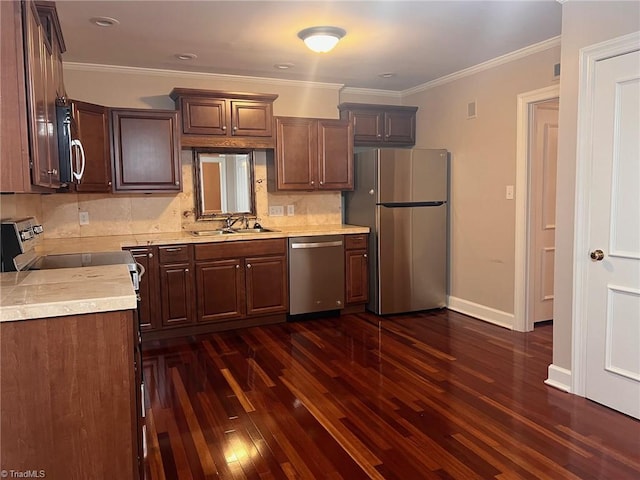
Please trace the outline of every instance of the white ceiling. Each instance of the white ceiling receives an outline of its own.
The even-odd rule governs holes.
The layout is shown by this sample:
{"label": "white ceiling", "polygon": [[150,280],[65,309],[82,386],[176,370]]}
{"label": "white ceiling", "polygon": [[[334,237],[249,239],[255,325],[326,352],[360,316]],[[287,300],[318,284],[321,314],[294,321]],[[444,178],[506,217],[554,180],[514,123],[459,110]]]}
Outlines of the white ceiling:
{"label": "white ceiling", "polygon": [[[67,48],[63,61],[215,73],[344,84],[348,87],[402,91],[559,35],[561,28],[561,5],[554,0],[516,1],[190,1],[76,1],[60,0],[56,2]],[[347,34],[333,51],[327,54],[317,54],[307,49],[296,34],[305,27],[329,25],[345,28]],[[99,16],[115,17],[120,23],[115,27],[103,28],[93,25],[88,19]],[[175,58],[175,54],[187,52],[199,55],[196,60],[182,61]],[[278,71],[273,65],[292,62],[293,68]],[[379,73],[396,73],[392,78],[379,78]]]}

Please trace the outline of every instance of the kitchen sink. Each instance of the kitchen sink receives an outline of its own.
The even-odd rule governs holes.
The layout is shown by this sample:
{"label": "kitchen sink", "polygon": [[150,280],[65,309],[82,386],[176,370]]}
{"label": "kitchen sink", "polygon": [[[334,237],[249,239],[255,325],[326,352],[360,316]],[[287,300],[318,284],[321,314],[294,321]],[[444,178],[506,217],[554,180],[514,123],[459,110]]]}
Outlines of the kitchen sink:
{"label": "kitchen sink", "polygon": [[193,231],[189,232],[193,235],[198,236],[211,236],[224,235],[237,233],[236,232],[232,230],[228,230],[224,229],[226,230],[211,230],[197,231]]}
{"label": "kitchen sink", "polygon": [[236,233],[241,233],[239,234],[246,233],[265,233],[274,232],[276,231],[271,229],[260,227],[258,228],[234,229],[233,231]]}

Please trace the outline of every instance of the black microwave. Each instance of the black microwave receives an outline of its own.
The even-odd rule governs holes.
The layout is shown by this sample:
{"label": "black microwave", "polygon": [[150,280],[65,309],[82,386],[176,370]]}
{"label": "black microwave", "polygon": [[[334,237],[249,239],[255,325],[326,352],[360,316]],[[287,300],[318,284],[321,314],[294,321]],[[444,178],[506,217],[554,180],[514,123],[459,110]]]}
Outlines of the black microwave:
{"label": "black microwave", "polygon": [[78,139],[72,139],[71,133],[72,113],[71,105],[57,104],[56,109],[57,137],[58,145],[60,181],[67,184],[74,181],[79,183],[84,173],[85,161],[84,150],[81,143]]}

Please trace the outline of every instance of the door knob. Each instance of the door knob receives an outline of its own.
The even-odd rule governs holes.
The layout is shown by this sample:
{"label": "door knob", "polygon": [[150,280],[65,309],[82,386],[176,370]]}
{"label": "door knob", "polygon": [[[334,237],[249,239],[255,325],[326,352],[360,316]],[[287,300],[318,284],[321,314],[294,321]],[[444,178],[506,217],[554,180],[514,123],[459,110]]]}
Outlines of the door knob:
{"label": "door knob", "polygon": [[604,252],[598,248],[590,253],[590,258],[596,261],[602,261],[604,258]]}

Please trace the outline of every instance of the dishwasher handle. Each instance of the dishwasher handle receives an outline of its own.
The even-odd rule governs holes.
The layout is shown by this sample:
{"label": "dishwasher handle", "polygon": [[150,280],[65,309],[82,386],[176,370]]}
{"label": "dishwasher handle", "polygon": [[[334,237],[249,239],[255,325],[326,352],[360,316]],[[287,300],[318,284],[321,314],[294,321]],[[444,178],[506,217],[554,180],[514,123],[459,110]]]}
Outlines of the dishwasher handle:
{"label": "dishwasher handle", "polygon": [[303,243],[293,243],[289,246],[293,249],[310,249],[317,248],[334,247],[338,247],[343,245],[342,239],[338,241],[317,242]]}

